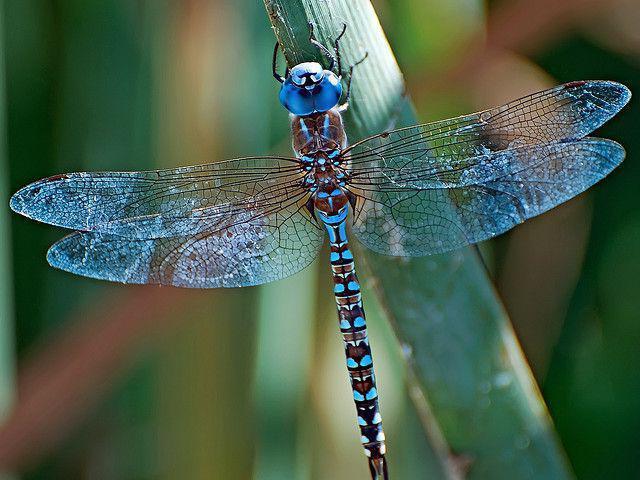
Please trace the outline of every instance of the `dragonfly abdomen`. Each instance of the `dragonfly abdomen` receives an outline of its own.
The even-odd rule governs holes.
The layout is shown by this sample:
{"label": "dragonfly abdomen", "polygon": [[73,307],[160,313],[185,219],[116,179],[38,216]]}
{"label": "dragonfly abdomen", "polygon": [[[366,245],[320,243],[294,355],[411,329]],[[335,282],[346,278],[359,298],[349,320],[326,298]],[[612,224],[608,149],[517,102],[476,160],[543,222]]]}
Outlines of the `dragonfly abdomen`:
{"label": "dragonfly abdomen", "polygon": [[376,471],[384,465],[385,441],[378,401],[378,395],[373,365],[372,354],[367,333],[365,314],[363,307],[359,282],[356,273],[353,255],[350,249],[346,233],[346,219],[347,205],[343,210],[346,214],[336,223],[324,222],[329,234],[331,251],[330,258],[334,284],[334,294],[338,312],[339,326],[343,338],[347,365],[357,413],[357,419],[361,434],[361,440],[365,453],[370,459],[370,467]]}

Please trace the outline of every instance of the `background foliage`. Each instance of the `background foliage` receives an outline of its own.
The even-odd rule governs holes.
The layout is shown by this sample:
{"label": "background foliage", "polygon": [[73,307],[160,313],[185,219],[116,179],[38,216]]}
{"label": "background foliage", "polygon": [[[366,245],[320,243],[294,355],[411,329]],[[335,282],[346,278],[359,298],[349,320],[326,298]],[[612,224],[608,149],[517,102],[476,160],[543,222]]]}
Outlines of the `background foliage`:
{"label": "background foliage", "polygon": [[[357,439],[324,261],[288,280],[259,288],[204,292],[115,286],[74,277],[47,268],[43,253],[61,232],[0,211],[0,406],[8,415],[0,431],[0,467],[28,479],[364,478],[365,469]],[[5,0],[0,46],[4,59],[4,91],[0,96],[0,125],[7,143],[0,142],[0,202],[6,206],[9,192],[34,179],[65,171],[145,168],[197,163],[238,155],[288,151],[287,119],[276,99],[276,86],[269,72],[273,38],[262,3],[243,0],[126,1],[61,1]],[[542,389],[575,473],[581,479],[640,477],[637,443],[640,426],[640,302],[636,279],[640,277],[640,164],[639,109],[636,100],[598,134],[619,140],[627,148],[628,160],[602,184],[579,198],[481,248]],[[548,1],[408,0],[374,2],[404,73],[421,118],[428,120],[489,106],[559,82],[587,78],[612,78],[640,92],[640,7],[634,0],[582,0]],[[383,409],[394,452],[392,465],[399,478],[440,477],[404,387],[402,363],[394,338],[370,306],[372,332],[383,388]],[[313,370],[319,381],[308,383]]]}

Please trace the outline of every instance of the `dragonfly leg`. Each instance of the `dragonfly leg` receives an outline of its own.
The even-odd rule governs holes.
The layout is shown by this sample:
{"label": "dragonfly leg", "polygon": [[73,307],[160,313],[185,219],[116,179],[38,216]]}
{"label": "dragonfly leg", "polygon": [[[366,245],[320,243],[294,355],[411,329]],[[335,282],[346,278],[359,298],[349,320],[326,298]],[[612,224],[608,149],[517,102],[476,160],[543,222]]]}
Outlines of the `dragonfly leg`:
{"label": "dragonfly leg", "polygon": [[286,68],[284,77],[280,75],[277,71],[277,55],[279,47],[279,43],[280,42],[276,41],[273,54],[272,65],[272,69],[273,75],[276,80],[281,83],[283,83],[288,75],[288,67]]}
{"label": "dragonfly leg", "polygon": [[313,23],[309,22],[308,24],[309,28],[309,39],[310,43],[314,45],[328,58],[330,62],[328,70],[334,71],[335,66],[337,61],[335,55],[321,43],[316,39],[314,32],[314,28]]}
{"label": "dragonfly leg", "polygon": [[366,60],[368,56],[368,52],[366,52],[364,56],[358,61],[354,64],[350,66],[349,71],[349,76],[347,82],[347,86],[345,100],[338,108],[341,113],[347,110],[349,106],[349,102],[351,93],[351,84],[353,76],[353,72],[356,67]]}
{"label": "dragonfly leg", "polygon": [[346,23],[343,23],[343,28],[341,32],[334,41],[334,49],[337,65],[337,72],[339,76],[343,75],[341,60],[340,50],[339,43],[341,39],[344,35],[346,31],[347,27]]}

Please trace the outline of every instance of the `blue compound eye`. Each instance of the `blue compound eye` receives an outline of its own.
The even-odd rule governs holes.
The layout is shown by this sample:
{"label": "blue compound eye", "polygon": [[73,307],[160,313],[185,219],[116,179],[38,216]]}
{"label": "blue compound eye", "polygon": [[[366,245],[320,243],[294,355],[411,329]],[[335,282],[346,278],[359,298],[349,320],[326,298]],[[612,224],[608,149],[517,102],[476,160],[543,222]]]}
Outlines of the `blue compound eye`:
{"label": "blue compound eye", "polygon": [[308,115],[314,112],[314,106],[311,93],[303,87],[295,85],[289,76],[282,85],[279,96],[281,104],[292,114],[301,116]]}
{"label": "blue compound eye", "polygon": [[328,71],[325,71],[325,75],[312,92],[314,100],[314,104],[316,112],[324,112],[336,106],[339,102],[342,92],[342,86],[339,77],[332,72]]}
{"label": "blue compound eye", "polygon": [[295,115],[303,116],[318,112],[324,112],[336,106],[342,94],[342,88],[339,77],[334,73],[328,70],[322,70],[319,64],[312,62],[296,65],[292,70],[282,85],[279,96],[281,104]]}

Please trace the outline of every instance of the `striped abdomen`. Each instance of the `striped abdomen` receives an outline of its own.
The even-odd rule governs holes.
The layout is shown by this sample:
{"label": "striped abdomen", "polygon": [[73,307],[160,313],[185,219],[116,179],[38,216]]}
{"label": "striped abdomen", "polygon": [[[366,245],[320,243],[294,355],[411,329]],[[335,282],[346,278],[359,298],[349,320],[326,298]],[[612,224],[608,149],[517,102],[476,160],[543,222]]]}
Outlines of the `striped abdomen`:
{"label": "striped abdomen", "polygon": [[345,159],[340,157],[340,150],[346,146],[346,136],[339,111],[334,109],[326,112],[302,117],[292,116],[293,147],[300,160],[305,177],[304,185],[310,192],[313,205],[311,211],[325,226],[329,235],[331,250],[331,265],[334,283],[334,292],[338,313],[340,329],[343,337],[348,370],[357,412],[357,419],[365,453],[368,457],[372,478],[388,479],[385,455],[385,441],[378,401],[378,395],[360,290],[353,259],[346,236],[346,220],[350,204],[348,192],[345,188]]}
{"label": "striped abdomen", "polygon": [[381,461],[385,453],[385,440],[379,408],[377,390],[371,351],[367,334],[365,315],[362,303],[360,288],[351,251],[346,236],[346,223],[343,218],[338,224],[325,224],[330,236],[330,259],[334,282],[334,292],[338,313],[340,329],[343,337],[347,364],[357,412],[362,443],[366,454],[372,460]]}

